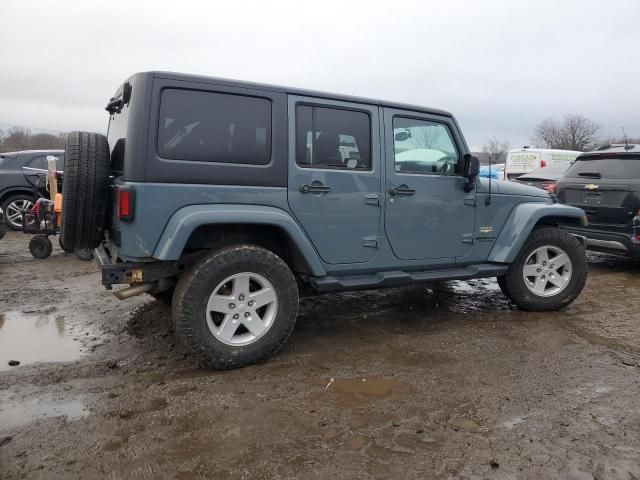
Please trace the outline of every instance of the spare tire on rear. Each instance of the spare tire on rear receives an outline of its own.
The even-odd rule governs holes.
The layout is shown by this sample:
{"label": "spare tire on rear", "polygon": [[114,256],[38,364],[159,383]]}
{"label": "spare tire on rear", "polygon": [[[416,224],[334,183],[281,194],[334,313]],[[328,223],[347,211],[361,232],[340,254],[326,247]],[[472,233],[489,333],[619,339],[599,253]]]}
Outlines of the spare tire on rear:
{"label": "spare tire on rear", "polygon": [[109,149],[106,137],[99,134],[87,132],[73,132],[67,135],[65,147],[65,163],[62,193],[63,197],[60,243],[63,249],[67,251],[73,251],[77,249],[92,249],[98,246],[103,238],[107,215],[109,180]]}

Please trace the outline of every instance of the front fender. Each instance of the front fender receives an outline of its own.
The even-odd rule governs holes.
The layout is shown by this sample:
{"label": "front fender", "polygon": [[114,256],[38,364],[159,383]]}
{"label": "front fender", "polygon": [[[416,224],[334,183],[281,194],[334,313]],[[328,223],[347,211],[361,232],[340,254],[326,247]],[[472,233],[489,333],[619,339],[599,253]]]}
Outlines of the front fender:
{"label": "front fender", "polygon": [[176,211],[169,220],[154,251],[153,257],[159,260],[175,260],[179,259],[188,240],[195,229],[204,225],[227,224],[244,224],[265,225],[277,227],[283,230],[295,244],[306,261],[313,276],[324,276],[326,273],[314,248],[300,227],[286,211],[273,207],[254,205],[217,205],[193,205],[184,207]]}
{"label": "front fender", "polygon": [[536,203],[522,203],[515,206],[508,218],[489,255],[488,260],[492,262],[509,263],[513,262],[535,226],[540,220],[546,217],[552,217],[556,219],[564,218],[573,221],[578,220],[581,225],[586,225],[586,216],[584,211],[575,207],[559,204]]}

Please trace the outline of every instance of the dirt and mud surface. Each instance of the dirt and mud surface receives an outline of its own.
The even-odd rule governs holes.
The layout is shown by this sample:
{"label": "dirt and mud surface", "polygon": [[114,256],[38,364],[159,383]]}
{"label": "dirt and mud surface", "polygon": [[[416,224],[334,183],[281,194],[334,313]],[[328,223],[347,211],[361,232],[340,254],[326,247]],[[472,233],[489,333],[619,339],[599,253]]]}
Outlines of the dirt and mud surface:
{"label": "dirt and mud surface", "polygon": [[35,261],[27,251],[27,237],[13,232],[0,242],[0,478],[94,479],[195,479],[484,478],[640,479],[640,265],[628,261],[591,255],[588,285],[579,300],[562,312],[541,314],[518,311],[502,295],[493,279],[324,296],[302,301],[297,327],[283,351],[264,364],[227,372],[196,369],[173,335],[169,308],[145,295],[122,302],[100,287],[98,267],[55,249],[51,259]]}

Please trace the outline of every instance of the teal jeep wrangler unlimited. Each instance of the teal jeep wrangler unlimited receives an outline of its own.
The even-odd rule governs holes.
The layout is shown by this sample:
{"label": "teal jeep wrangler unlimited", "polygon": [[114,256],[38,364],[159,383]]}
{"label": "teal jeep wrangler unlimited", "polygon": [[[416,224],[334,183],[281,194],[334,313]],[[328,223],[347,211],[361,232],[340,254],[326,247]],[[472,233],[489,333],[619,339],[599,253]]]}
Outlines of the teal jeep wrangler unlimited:
{"label": "teal jeep wrangler unlimited", "polygon": [[67,137],[61,241],[65,249],[94,248],[104,285],[127,284],[114,293],[121,299],[146,292],[171,305],[175,331],[201,364],[217,368],[235,368],[263,360],[280,349],[294,328],[300,296],[333,291],[367,289],[446,280],[496,277],[504,294],[522,309],[540,311],[561,309],[579,296],[588,275],[582,243],[557,225],[585,225],[585,213],[578,208],[557,204],[546,191],[514,183],[479,179],[479,161],[472,156],[454,117],[445,111],[368,99],[183,74],[149,72],[135,74],[122,84],[106,106],[109,116],[108,136],[76,131]]}

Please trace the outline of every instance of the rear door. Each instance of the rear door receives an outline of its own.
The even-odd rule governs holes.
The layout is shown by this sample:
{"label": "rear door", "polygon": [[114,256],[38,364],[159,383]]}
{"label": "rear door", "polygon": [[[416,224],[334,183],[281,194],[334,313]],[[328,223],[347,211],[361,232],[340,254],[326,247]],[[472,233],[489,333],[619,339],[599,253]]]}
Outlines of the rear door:
{"label": "rear door", "polygon": [[290,149],[288,191],[289,207],[307,233],[322,259],[329,264],[361,263],[372,259],[377,252],[380,226],[380,206],[381,180],[379,118],[377,106],[296,96],[289,96],[289,135]]}
{"label": "rear door", "polygon": [[640,207],[640,155],[621,155],[605,157],[598,155],[580,157],[568,170],[565,175],[558,184],[558,199],[562,202],[582,208],[587,214],[590,226],[623,231],[627,229]]}

